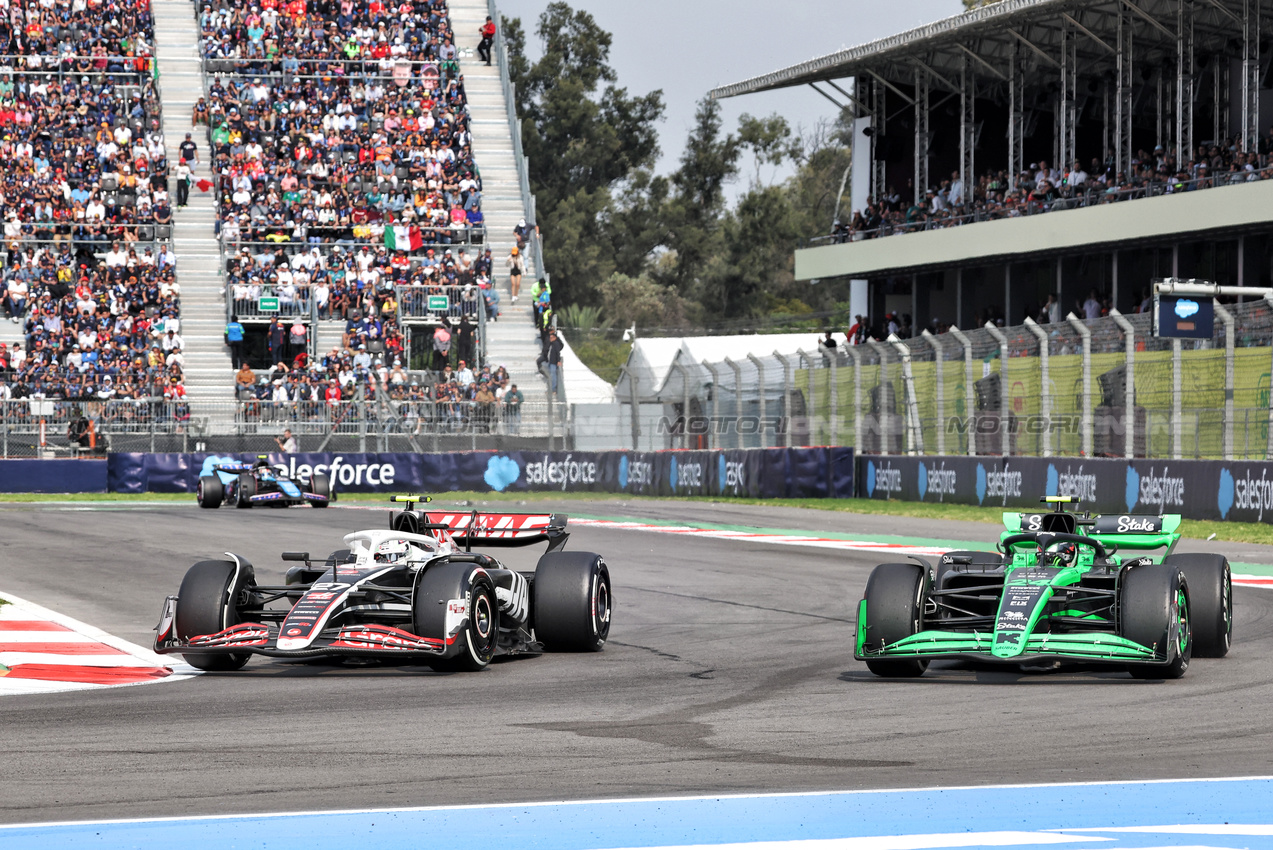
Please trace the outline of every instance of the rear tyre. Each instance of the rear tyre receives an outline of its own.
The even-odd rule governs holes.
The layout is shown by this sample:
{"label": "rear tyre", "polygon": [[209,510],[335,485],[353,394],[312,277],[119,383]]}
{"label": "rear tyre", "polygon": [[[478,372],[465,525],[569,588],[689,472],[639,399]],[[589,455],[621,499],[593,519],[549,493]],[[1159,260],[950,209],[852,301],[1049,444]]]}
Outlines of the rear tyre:
{"label": "rear tyre", "polygon": [[[872,572],[865,589],[866,611],[866,648],[876,650],[922,631],[922,616],[926,571],[918,564],[880,564]],[[882,658],[867,660],[868,669],[877,676],[895,678],[922,676],[928,665],[928,659],[911,659]]]}
{"label": "rear tyre", "polygon": [[448,639],[455,622],[454,616],[448,618],[450,603],[455,600],[468,600],[464,622],[455,636],[456,651],[452,656],[429,661],[430,666],[436,670],[450,672],[463,671],[476,672],[488,667],[497,647],[499,626],[499,607],[493,584],[483,571],[468,564],[448,564],[428,568],[419,581],[414,596],[414,632],[421,637]]}
{"label": "rear tyre", "polygon": [[595,652],[603,649],[610,628],[613,598],[608,568],[600,555],[584,552],[554,552],[543,555],[538,562],[532,587],[532,618],[536,638],[548,651],[568,651]]}
{"label": "rear tyre", "polygon": [[1166,654],[1169,661],[1166,665],[1129,665],[1129,671],[1133,677],[1143,679],[1177,679],[1184,675],[1191,659],[1193,646],[1188,589],[1183,573],[1175,565],[1163,564],[1130,568],[1122,578],[1119,597],[1120,631],[1123,637]]}
{"label": "rear tyre", "polygon": [[219,508],[224,498],[224,488],[219,476],[213,475],[211,476],[201,476],[198,482],[197,501],[201,508]]}
{"label": "rear tyre", "polygon": [[251,497],[257,494],[257,483],[255,478],[249,473],[240,473],[235,492],[235,507],[241,509],[252,508]]}
{"label": "rear tyre", "polygon": [[325,508],[329,506],[331,495],[331,490],[329,477],[324,474],[313,474],[311,481],[311,492],[317,495],[322,496],[329,500],[325,502],[310,502],[311,506],[315,508]]}
{"label": "rear tyre", "polygon": [[1232,585],[1230,566],[1225,556],[1205,553],[1188,553],[1167,556],[1163,560],[1164,565],[1170,565],[1184,573],[1188,591],[1195,657],[1219,658],[1226,655],[1231,645],[1233,622]]}
{"label": "rear tyre", "polygon": [[[244,563],[237,577],[235,562],[210,560],[196,563],[187,572],[180,587],[174,620],[175,634],[181,639],[216,633],[238,622],[238,604],[254,581],[254,572],[250,564]],[[187,652],[182,654],[188,663],[199,669],[209,671],[232,671],[240,669],[248,662],[251,653],[209,653]]]}

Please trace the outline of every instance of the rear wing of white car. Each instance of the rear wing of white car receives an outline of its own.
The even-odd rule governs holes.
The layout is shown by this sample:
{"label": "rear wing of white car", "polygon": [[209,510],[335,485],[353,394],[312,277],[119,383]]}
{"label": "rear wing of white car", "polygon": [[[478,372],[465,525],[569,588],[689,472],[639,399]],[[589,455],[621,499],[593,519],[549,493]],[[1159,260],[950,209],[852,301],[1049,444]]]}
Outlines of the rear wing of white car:
{"label": "rear wing of white car", "polygon": [[456,544],[465,546],[518,547],[547,542],[551,552],[563,547],[569,535],[567,531],[568,514],[539,514],[474,511],[433,511],[413,510],[413,502],[425,500],[411,497],[395,497],[394,501],[408,502],[408,509],[391,515],[390,529],[412,533],[441,532],[449,534]]}

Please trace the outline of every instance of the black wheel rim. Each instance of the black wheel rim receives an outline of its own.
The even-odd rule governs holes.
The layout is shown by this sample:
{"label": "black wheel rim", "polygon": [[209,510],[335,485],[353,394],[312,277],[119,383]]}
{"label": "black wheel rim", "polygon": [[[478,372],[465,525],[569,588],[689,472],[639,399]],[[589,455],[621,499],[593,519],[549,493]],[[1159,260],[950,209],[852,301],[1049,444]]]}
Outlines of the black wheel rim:
{"label": "black wheel rim", "polygon": [[593,601],[593,630],[596,637],[603,640],[607,637],[611,616],[611,598],[608,577],[599,573],[594,580]]}
{"label": "black wheel rim", "polygon": [[470,631],[474,653],[480,658],[489,658],[493,653],[496,641],[495,616],[490,594],[487,590],[483,589],[474,596],[472,613],[470,619]]}

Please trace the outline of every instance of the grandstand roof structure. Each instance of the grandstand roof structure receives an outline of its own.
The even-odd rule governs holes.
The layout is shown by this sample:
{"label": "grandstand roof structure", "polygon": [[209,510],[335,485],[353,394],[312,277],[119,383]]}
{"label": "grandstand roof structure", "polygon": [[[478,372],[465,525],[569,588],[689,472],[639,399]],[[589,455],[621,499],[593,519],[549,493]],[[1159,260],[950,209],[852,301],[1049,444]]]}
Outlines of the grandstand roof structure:
{"label": "grandstand roof structure", "polygon": [[1059,56],[1066,33],[1078,33],[1077,55],[1088,73],[1117,64],[1120,19],[1131,21],[1140,62],[1175,57],[1177,50],[1177,20],[1183,8],[1192,20],[1195,52],[1211,53],[1229,49],[1234,25],[1241,26],[1246,12],[1273,11],[1273,4],[1256,0],[1001,0],[930,24],[713,89],[712,98],[724,98],[863,75],[910,81],[917,67],[929,71],[935,83],[958,91],[957,78],[968,61],[978,76],[1008,83],[1009,64],[1015,52],[1025,49],[1040,70],[1060,68]]}

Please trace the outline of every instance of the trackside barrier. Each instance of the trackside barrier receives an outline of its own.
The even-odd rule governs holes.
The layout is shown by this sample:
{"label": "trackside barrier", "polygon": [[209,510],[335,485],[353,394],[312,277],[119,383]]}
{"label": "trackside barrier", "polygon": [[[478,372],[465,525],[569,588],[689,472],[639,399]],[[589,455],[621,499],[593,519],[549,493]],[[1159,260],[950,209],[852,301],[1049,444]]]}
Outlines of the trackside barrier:
{"label": "trackside barrier", "polygon": [[903,457],[878,455],[857,457],[857,495],[862,498],[949,503],[1043,510],[1040,500],[1045,494],[1077,497],[1081,509],[1107,514],[1179,513],[1189,519],[1273,522],[1273,464],[1255,461],[1080,459],[1016,457],[1000,458],[956,456]]}
{"label": "trackside barrier", "polygon": [[108,463],[107,459],[0,459],[0,493],[102,493],[107,491]]}
{"label": "trackside barrier", "polygon": [[[315,472],[328,475],[336,492],[407,492],[441,493],[453,490],[511,492],[546,491],[616,493],[665,496],[695,495],[770,498],[850,497],[854,491],[853,448],[821,448],[640,452],[548,452],[362,453],[338,454],[328,453],[270,454],[267,459],[283,472],[305,479]],[[120,493],[169,492],[195,492],[201,471],[210,468],[215,458],[252,461],[257,455],[190,453],[116,453],[109,455],[108,489]]]}

